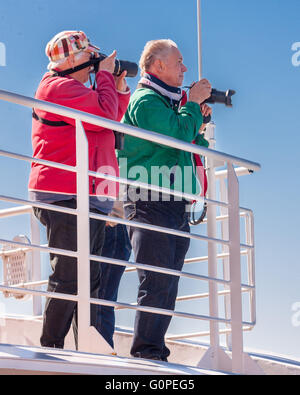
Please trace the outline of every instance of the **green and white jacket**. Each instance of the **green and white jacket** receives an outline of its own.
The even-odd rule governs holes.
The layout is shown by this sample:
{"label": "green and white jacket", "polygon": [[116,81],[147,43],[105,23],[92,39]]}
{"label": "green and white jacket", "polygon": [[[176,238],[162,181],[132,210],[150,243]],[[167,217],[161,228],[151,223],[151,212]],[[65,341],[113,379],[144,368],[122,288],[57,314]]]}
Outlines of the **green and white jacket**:
{"label": "green and white jacket", "polygon": [[[120,176],[126,178],[163,187],[174,189],[181,192],[196,194],[200,194],[200,187],[196,178],[194,157],[191,153],[142,139],[127,135],[125,134],[124,149],[118,152],[118,156],[120,168]],[[180,108],[172,105],[172,100],[151,89],[145,87],[137,89],[132,96],[127,110],[122,120],[124,123],[144,129],[152,131],[190,143],[194,141],[196,144],[208,147],[208,142],[198,132],[202,124],[203,120],[199,104],[192,102],[188,102]]]}

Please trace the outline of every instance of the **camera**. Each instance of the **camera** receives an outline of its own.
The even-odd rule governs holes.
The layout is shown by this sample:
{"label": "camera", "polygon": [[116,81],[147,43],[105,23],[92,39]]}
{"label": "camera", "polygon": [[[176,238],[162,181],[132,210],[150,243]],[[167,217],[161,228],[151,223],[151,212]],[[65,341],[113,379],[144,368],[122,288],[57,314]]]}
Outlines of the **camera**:
{"label": "camera", "polygon": [[[230,90],[230,89],[225,92],[216,90],[217,89],[212,89],[211,94],[211,96],[202,103],[212,103],[210,104],[219,103],[224,104],[229,107],[232,107],[232,103],[231,98],[236,92],[234,90]],[[209,115],[203,117],[203,123],[208,124],[211,120],[211,116]]]}
{"label": "camera", "polygon": [[[121,75],[123,71],[127,70],[127,73],[126,77],[134,77],[137,75],[138,71],[138,66],[137,64],[133,62],[116,59],[115,60],[115,68],[113,74],[113,75],[117,76]],[[92,72],[97,73],[99,69],[99,65],[101,61],[105,59],[108,56],[102,53],[98,53],[99,56],[96,57],[96,55],[92,53],[89,64],[94,66],[94,71]],[[124,146],[124,133],[119,133],[121,132],[114,131],[115,137],[115,148],[119,150],[123,150]]]}
{"label": "camera", "polygon": [[217,89],[212,89],[210,97],[203,102],[206,103],[210,103],[214,104],[215,103],[219,103],[224,104],[229,107],[232,107],[232,103],[231,98],[236,92],[234,90],[230,90],[230,89],[225,92],[216,90]]}
{"label": "camera", "polygon": [[[123,60],[115,59],[115,68],[113,74],[113,75],[117,76],[121,75],[123,71],[127,70],[127,74],[126,77],[134,77],[137,75],[138,71],[138,66],[136,63],[128,61]],[[98,53],[99,57],[96,57],[95,54],[92,54],[90,61],[94,66],[94,72],[97,72],[99,68],[99,63],[107,57],[108,56],[102,53]]]}

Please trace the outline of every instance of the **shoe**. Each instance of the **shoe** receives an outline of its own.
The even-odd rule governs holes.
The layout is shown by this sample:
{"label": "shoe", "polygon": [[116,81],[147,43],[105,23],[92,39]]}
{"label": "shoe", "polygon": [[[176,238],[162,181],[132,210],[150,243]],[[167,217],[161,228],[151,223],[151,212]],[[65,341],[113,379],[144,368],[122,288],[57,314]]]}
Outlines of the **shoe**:
{"label": "shoe", "polygon": [[167,358],[166,357],[162,357],[155,355],[151,355],[149,356],[145,355],[141,355],[139,351],[136,355],[133,356],[136,358],[140,358],[154,360],[166,362],[168,362]]}

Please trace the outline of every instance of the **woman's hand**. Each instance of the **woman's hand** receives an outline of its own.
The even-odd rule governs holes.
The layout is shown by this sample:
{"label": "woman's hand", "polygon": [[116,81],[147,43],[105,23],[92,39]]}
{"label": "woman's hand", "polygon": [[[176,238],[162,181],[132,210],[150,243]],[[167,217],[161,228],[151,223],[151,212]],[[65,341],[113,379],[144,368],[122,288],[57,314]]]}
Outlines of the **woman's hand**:
{"label": "woman's hand", "polygon": [[128,89],[127,83],[125,79],[126,75],[127,75],[127,71],[125,69],[121,74],[120,76],[114,76],[115,82],[116,87],[117,91],[126,92]]}
{"label": "woman's hand", "polygon": [[113,74],[115,67],[115,59],[117,54],[116,50],[114,50],[111,55],[108,56],[100,62],[99,66],[99,70],[103,71],[107,71]]}

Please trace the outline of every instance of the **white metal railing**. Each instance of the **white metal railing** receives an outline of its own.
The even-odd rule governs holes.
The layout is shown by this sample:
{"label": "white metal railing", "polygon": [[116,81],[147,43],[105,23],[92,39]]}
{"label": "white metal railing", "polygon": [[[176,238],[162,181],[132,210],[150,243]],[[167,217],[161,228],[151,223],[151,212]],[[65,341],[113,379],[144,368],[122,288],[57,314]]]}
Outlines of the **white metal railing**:
{"label": "white metal railing", "polygon": [[[78,225],[78,245],[77,252],[40,246],[39,237],[35,232],[30,248],[37,255],[41,251],[77,257],[78,263],[78,295],[72,295],[53,293],[26,288],[0,286],[0,290],[33,295],[37,312],[40,308],[39,301],[41,296],[77,301],[78,305],[78,348],[82,351],[90,351],[86,334],[90,324],[90,303],[124,308],[174,316],[208,321],[210,325],[209,335],[212,349],[221,352],[219,346],[219,334],[231,332],[232,338],[232,372],[242,372],[244,368],[243,335],[243,328],[247,330],[255,325],[255,303],[252,303],[251,322],[243,321],[242,310],[242,292],[251,292],[251,302],[255,302],[253,220],[251,210],[239,208],[239,195],[237,173],[243,172],[247,169],[252,172],[260,169],[260,164],[210,149],[183,142],[157,133],[144,130],[55,104],[34,99],[0,90],[0,99],[32,108],[32,107],[68,117],[76,120],[76,146],[77,166],[73,167],[1,150],[0,155],[15,159],[39,163],[77,173],[77,184],[82,187],[77,189],[77,209],[69,209],[42,203],[1,195],[0,200],[19,204],[25,207],[0,211],[0,218],[4,216],[22,214],[29,211],[32,206],[77,215]],[[164,145],[205,156],[211,161],[210,178],[228,179],[228,197],[222,183],[221,201],[217,201],[213,192],[205,200],[208,206],[207,236],[184,232],[88,212],[89,210],[88,179],[91,176],[118,181],[127,184],[133,184],[153,190],[195,200],[204,200],[198,196],[178,192],[138,182],[88,171],[88,145],[82,122],[90,123]],[[209,293],[196,296],[200,298],[209,297],[210,315],[193,314],[137,305],[90,298],[89,289],[90,269],[89,260],[125,266],[131,270],[140,268],[176,276],[196,279],[209,282]],[[110,221],[208,242],[208,256],[199,260],[208,261],[208,276],[201,275],[141,264],[137,262],[127,262],[114,259],[89,255],[89,218]],[[249,284],[241,284],[240,250],[249,257]],[[240,242],[240,212],[247,217],[250,230],[245,244]],[[216,238],[215,220],[228,221],[228,238]],[[226,318],[219,317],[218,300],[219,296],[224,296],[230,309],[226,308]],[[226,279],[218,278],[217,271],[217,262],[218,258],[223,259]],[[0,238],[0,244],[10,244],[20,248],[28,247],[28,245]],[[214,161],[227,165],[227,169],[215,174]],[[30,285],[41,285],[38,269]],[[222,368],[221,361],[215,358],[212,368]],[[217,254],[216,244],[222,245],[222,254]],[[221,217],[216,216],[216,206],[222,209]],[[217,284],[224,285],[224,291],[218,292]],[[219,323],[225,324],[228,328],[220,331]],[[37,227],[32,217],[32,227]],[[237,171],[233,165],[241,166]]]}

